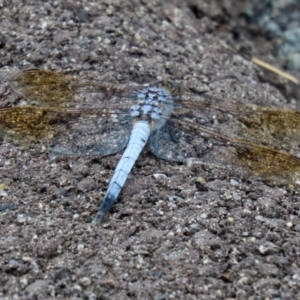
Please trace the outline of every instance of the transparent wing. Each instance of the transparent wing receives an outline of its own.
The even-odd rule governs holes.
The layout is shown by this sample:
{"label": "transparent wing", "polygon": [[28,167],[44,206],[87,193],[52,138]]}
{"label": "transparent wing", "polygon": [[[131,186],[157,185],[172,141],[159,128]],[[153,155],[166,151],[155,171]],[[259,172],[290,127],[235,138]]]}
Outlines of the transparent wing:
{"label": "transparent wing", "polygon": [[105,156],[119,151],[126,146],[132,126],[132,120],[124,114],[118,114],[115,121],[107,121],[107,114],[91,110],[74,111],[30,106],[18,106],[16,107],[0,109],[0,119],[1,117],[0,129],[1,135],[15,143],[25,146],[38,146],[43,145],[54,149],[56,157],[60,154],[71,154],[96,155]]}
{"label": "transparent wing", "polygon": [[104,83],[101,81],[80,79],[75,76],[67,75],[62,73],[38,69],[30,69],[17,73],[10,81],[10,87],[18,94],[22,96],[26,100],[28,105],[47,106],[73,109],[92,108],[99,108],[103,109],[106,107],[112,108],[129,107],[136,96],[137,91],[142,87],[126,85],[126,87],[117,86],[112,84]]}
{"label": "transparent wing", "polygon": [[150,143],[151,150],[157,156],[164,159],[175,161],[185,161],[190,158],[196,158],[205,163],[243,169],[252,174],[258,175],[265,179],[283,183],[300,183],[300,160],[288,152],[296,153],[299,148],[300,116],[297,112],[271,108],[247,105],[230,101],[226,101],[210,97],[208,95],[200,96],[185,93],[180,100],[175,101],[174,110],[170,119],[161,130],[153,133]]}
{"label": "transparent wing", "polygon": [[176,118],[181,117],[196,121],[198,124],[216,129],[221,134],[242,139],[274,148],[288,151],[298,146],[300,141],[300,114],[294,111],[271,107],[264,107],[253,105],[246,105],[244,103],[221,99],[207,95],[202,96],[191,95],[187,92],[186,96],[183,96],[180,105],[175,104],[174,115]]}
{"label": "transparent wing", "polygon": [[35,69],[21,72],[11,79],[10,86],[14,91],[26,99],[28,106],[19,106],[0,109],[0,116],[1,120],[0,129],[1,135],[24,144],[36,145],[41,144],[51,146],[57,154],[95,154],[103,156],[118,152],[126,146],[132,126],[132,120],[130,116],[130,108],[135,100],[133,96],[136,92],[134,87],[125,89],[115,87],[111,85],[104,85],[96,81],[80,80],[75,77],[55,72]]}
{"label": "transparent wing", "polygon": [[203,163],[228,167],[229,168],[239,168],[250,174],[257,175],[264,179],[274,181],[278,183],[285,184],[293,183],[300,184],[300,159],[285,152],[279,151],[272,148],[253,143],[242,139],[233,138],[224,135],[220,135],[216,132],[196,124],[178,120],[169,126],[170,123],[165,125],[161,131],[155,132],[151,138],[150,145],[152,152],[157,156],[166,160],[181,161],[185,161],[190,158],[195,158]]}

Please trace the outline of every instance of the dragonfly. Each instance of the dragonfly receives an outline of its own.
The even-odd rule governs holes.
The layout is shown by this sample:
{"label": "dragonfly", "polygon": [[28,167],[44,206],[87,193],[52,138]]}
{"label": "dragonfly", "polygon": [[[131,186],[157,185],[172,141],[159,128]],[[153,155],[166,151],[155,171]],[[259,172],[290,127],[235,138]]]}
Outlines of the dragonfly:
{"label": "dragonfly", "polygon": [[139,85],[135,84],[119,85],[86,79],[53,71],[37,69],[30,69],[19,72],[9,82],[11,89],[25,100],[25,104],[0,108],[0,135],[9,141],[36,148],[47,147],[51,159],[71,155],[95,155],[103,157],[125,150],[114,172],[104,197],[93,220],[93,224],[100,223],[116,201],[139,155],[148,141],[152,153],[158,158],[175,162],[185,162],[191,158],[205,164],[219,165],[242,170],[253,175],[282,184],[300,184],[300,158],[290,153],[291,148],[297,148],[300,136],[300,115],[296,111],[247,104],[227,99],[219,99],[206,93],[198,94],[181,87],[180,83],[167,79],[159,79],[147,85]]}

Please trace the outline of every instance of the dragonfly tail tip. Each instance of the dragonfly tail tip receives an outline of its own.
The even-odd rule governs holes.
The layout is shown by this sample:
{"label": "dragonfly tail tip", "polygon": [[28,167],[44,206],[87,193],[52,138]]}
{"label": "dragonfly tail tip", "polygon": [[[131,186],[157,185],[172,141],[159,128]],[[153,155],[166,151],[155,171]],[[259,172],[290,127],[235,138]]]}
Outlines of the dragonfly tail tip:
{"label": "dragonfly tail tip", "polygon": [[95,217],[94,217],[92,221],[92,225],[101,225],[102,222],[105,215],[105,213],[104,212],[100,210],[101,211],[98,211]]}

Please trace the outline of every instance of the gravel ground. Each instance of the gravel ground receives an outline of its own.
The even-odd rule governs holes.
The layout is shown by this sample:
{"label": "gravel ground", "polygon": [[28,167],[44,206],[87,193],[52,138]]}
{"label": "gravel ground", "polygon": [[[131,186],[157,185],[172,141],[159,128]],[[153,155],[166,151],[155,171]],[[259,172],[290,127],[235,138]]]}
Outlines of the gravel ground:
{"label": "gravel ground", "polygon": [[[4,140],[0,148],[0,197],[1,242],[0,247],[0,299],[264,299],[300,299],[300,223],[299,190],[292,186],[284,187],[270,186],[258,179],[243,175],[234,170],[230,171],[193,164],[185,165],[163,161],[154,157],[148,148],[144,150],[112,212],[107,216],[102,227],[91,226],[91,220],[104,193],[120,154],[101,159],[81,157],[58,161],[50,161],[46,152],[38,152]],[[280,90],[266,82],[260,82],[260,70],[227,44],[225,17],[221,8],[209,1],[201,1],[201,5],[194,1],[73,1],[69,0],[45,1],[2,1],[0,3],[0,54],[0,95],[3,106],[20,100],[8,90],[7,79],[18,70],[35,67],[67,72],[88,78],[95,78],[116,83],[133,82],[143,83],[151,82],[159,76],[167,76],[194,90],[213,89],[218,96],[253,103],[293,108],[293,102],[287,100]]]}
{"label": "gravel ground", "polygon": [[263,1],[250,1],[248,6],[244,12],[245,17],[248,19],[250,24],[259,24],[263,29],[265,34],[272,44],[273,43],[276,50],[276,54],[283,60],[289,69],[300,71],[300,0],[290,0],[286,1],[278,0],[265,0]]}

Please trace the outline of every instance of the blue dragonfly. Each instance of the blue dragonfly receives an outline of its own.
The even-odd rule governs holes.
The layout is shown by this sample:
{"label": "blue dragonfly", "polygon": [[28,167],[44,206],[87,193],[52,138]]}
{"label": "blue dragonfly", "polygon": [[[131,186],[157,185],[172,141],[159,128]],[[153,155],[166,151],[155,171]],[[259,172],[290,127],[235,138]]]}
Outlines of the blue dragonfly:
{"label": "blue dragonfly", "polygon": [[93,222],[100,223],[116,201],[135,162],[148,141],[152,152],[157,157],[169,161],[184,162],[192,158],[205,164],[220,165],[229,168],[238,168],[250,174],[282,184],[298,184],[300,177],[300,159],[290,154],[289,150],[299,141],[300,123],[299,114],[293,111],[277,108],[248,105],[240,102],[216,98],[206,93],[192,93],[187,88],[183,89],[176,81],[161,79],[147,85],[128,84],[124,85],[116,85],[95,80],[81,79],[77,77],[47,70],[31,69],[17,73],[10,81],[10,88],[25,100],[27,104],[0,108],[0,134],[9,141],[39,148],[47,146],[51,160],[61,156],[86,155],[104,157],[125,150],[116,168]]}

